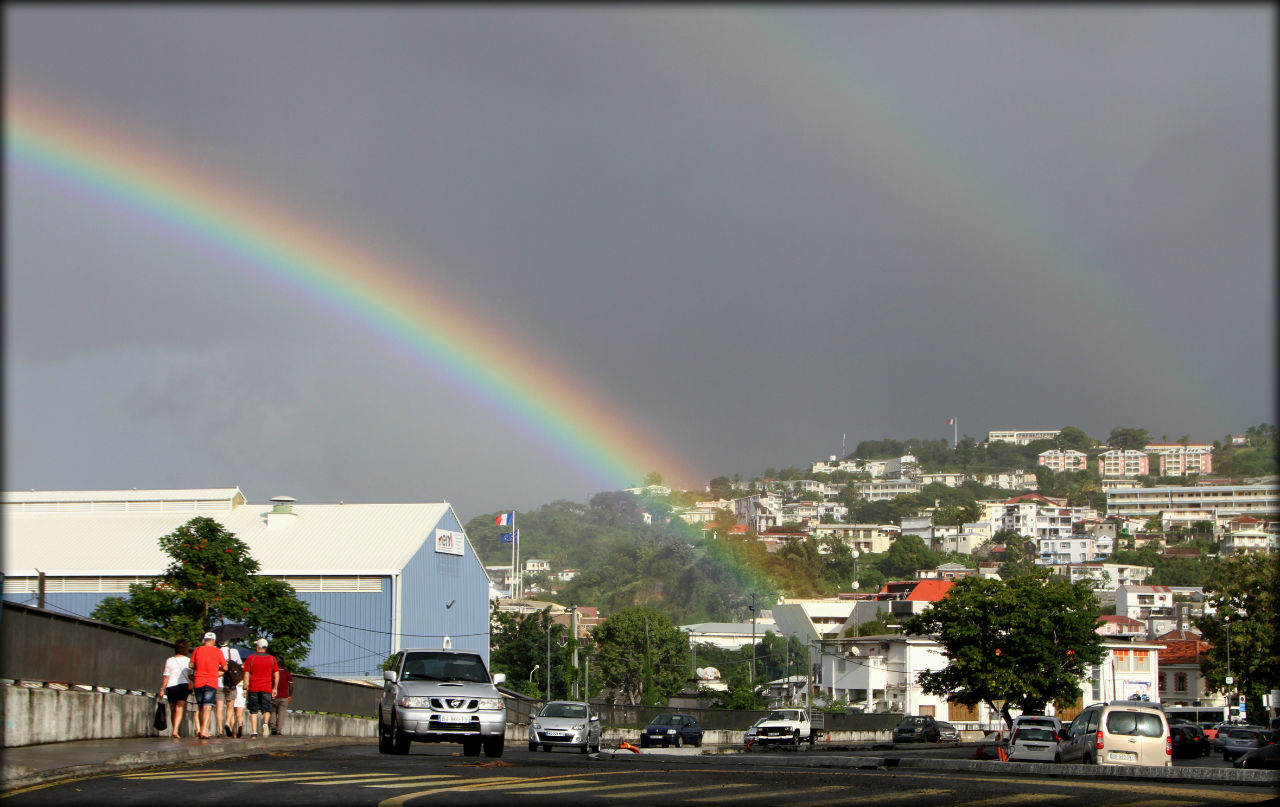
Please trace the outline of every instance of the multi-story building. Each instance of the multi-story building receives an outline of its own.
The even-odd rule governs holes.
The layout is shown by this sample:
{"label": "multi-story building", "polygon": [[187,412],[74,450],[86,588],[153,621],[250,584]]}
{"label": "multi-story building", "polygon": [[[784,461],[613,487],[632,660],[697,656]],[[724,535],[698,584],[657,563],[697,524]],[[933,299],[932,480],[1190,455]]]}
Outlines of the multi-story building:
{"label": "multi-story building", "polygon": [[838,539],[850,548],[864,554],[879,554],[887,551],[891,543],[900,533],[900,529],[894,525],[854,524],[818,524],[813,527],[813,535],[815,539]]}
{"label": "multi-story building", "polygon": [[921,486],[919,482],[908,478],[901,478],[897,479],[888,479],[880,481],[856,483],[855,487],[862,498],[868,501],[887,501],[902,495],[913,495],[920,492]]}
{"label": "multi-story building", "polygon": [[1085,453],[1074,450],[1064,450],[1055,449],[1043,452],[1038,455],[1038,465],[1046,467],[1055,472],[1078,471],[1086,470],[1088,459]]}
{"label": "multi-story building", "polygon": [[1150,618],[1171,619],[1175,616],[1174,592],[1167,586],[1154,586],[1127,584],[1121,584],[1116,587],[1116,614],[1145,622]]}
{"label": "multi-story building", "polygon": [[1241,530],[1227,533],[1222,539],[1219,546],[1221,555],[1273,553],[1277,551],[1277,537],[1261,530]]}
{"label": "multi-story building", "polygon": [[1149,475],[1149,459],[1147,454],[1141,451],[1131,450],[1113,449],[1102,453],[1097,458],[1098,473],[1104,477],[1116,477],[1129,478]]}
{"label": "multi-story building", "polygon": [[1158,457],[1158,475],[1163,476],[1184,476],[1196,474],[1208,474],[1212,472],[1212,445],[1204,444],[1155,443],[1145,446],[1144,452]]}
{"label": "multi-story building", "polygon": [[1086,534],[1074,534],[1064,537],[1060,536],[1037,539],[1038,557],[1037,563],[1044,565],[1053,565],[1088,562],[1099,558],[1096,550],[1094,537]]}
{"label": "multi-story building", "polygon": [[1206,485],[1116,489],[1107,492],[1107,515],[1149,518],[1170,514],[1193,520],[1205,520],[1217,523],[1242,515],[1251,515],[1262,518],[1280,511],[1280,487],[1274,484],[1259,485]]}
{"label": "multi-story building", "polygon": [[1082,705],[1087,706],[1096,702],[1129,699],[1159,701],[1160,697],[1158,686],[1159,666],[1158,652],[1165,646],[1161,643],[1118,640],[1104,640],[1103,646],[1107,653],[1101,664],[1093,666],[1089,680],[1085,684],[1087,694]]}
{"label": "multi-story building", "polygon": [[1004,490],[1036,490],[1038,486],[1038,481],[1033,471],[1020,469],[1020,470],[983,473],[972,474],[973,479],[983,485]]}
{"label": "multi-story building", "polygon": [[1026,445],[1033,441],[1050,439],[1054,439],[1060,434],[1061,430],[994,430],[988,432],[987,442],[1010,442],[1019,445]]}
{"label": "multi-story building", "polygon": [[1067,565],[1067,580],[1072,583],[1088,580],[1095,591],[1110,591],[1121,585],[1142,585],[1150,576],[1153,569],[1149,566],[1107,563],[1101,562],[1088,562]]}
{"label": "multi-story building", "polygon": [[1164,648],[1158,651],[1159,667],[1157,682],[1161,702],[1169,706],[1225,706],[1225,696],[1211,691],[1201,672],[1201,663],[1212,646],[1198,634],[1181,628],[1159,635],[1156,640],[1164,644]]}
{"label": "multi-story building", "polygon": [[1033,539],[1058,538],[1068,538],[1074,533],[1074,522],[1095,518],[1099,515],[1091,508],[1047,505],[1045,497],[1026,495],[1000,502],[996,507],[986,507],[986,518],[991,521],[996,532],[1011,530],[1022,536]]}
{"label": "multi-story building", "polygon": [[959,488],[963,483],[966,477],[962,474],[956,473],[922,473],[915,473],[916,480],[923,486],[935,483],[940,483],[952,488]]}

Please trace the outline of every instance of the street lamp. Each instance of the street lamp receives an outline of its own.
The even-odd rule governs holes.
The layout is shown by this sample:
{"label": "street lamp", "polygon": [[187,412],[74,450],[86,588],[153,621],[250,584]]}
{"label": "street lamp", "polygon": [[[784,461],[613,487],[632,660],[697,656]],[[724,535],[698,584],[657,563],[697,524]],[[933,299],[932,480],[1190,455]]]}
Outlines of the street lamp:
{"label": "street lamp", "polygon": [[535,664],[531,670],[529,676],[529,683],[532,683],[532,679],[534,674],[537,670],[541,668],[541,664]]}
{"label": "street lamp", "polygon": [[750,683],[754,685],[754,676],[756,664],[756,594],[752,593],[752,603],[749,607],[752,613],[752,658],[749,679]]}

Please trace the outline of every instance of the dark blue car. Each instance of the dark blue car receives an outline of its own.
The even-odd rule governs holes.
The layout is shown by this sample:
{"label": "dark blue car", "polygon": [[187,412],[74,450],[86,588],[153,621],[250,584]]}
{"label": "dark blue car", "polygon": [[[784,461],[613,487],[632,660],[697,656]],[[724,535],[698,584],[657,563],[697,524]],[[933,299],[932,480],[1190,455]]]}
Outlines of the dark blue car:
{"label": "dark blue car", "polygon": [[686,744],[698,747],[702,744],[703,731],[697,719],[691,715],[679,713],[665,713],[657,716],[643,729],[640,739],[641,748],[659,745],[663,747],[680,747]]}

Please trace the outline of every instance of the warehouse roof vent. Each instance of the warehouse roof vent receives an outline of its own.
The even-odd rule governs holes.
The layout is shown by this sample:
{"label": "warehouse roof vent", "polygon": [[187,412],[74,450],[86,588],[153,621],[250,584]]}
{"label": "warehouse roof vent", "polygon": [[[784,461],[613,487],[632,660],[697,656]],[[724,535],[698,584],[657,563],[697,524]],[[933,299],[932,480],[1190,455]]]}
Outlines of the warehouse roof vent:
{"label": "warehouse roof vent", "polygon": [[273,505],[272,509],[267,515],[267,527],[271,529],[289,526],[296,520],[297,516],[293,509],[296,499],[288,496],[277,496],[270,499]]}

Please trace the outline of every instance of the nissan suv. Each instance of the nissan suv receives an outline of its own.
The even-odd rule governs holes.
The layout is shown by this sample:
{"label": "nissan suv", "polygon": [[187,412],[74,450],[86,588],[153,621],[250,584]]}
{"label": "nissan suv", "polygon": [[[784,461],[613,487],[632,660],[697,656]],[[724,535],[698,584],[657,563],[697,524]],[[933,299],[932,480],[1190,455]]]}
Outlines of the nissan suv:
{"label": "nissan suv", "polygon": [[481,656],[473,652],[448,649],[404,649],[393,656],[388,670],[384,671],[384,684],[378,712],[378,734],[379,752],[389,754],[408,754],[412,742],[461,743],[465,756],[478,756],[482,748],[487,757],[502,757],[506,723],[505,703],[495,685],[505,681],[505,675],[500,673],[491,677]]}

